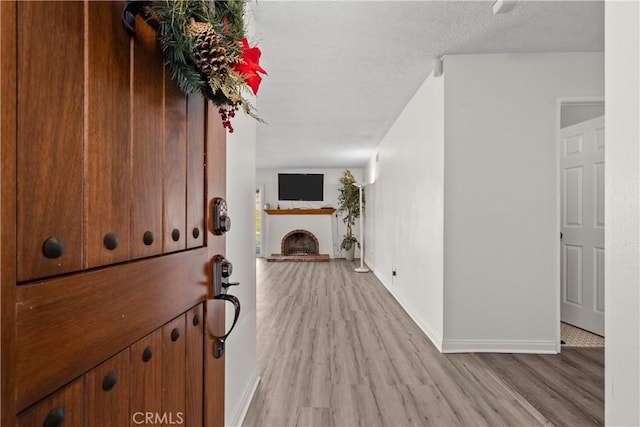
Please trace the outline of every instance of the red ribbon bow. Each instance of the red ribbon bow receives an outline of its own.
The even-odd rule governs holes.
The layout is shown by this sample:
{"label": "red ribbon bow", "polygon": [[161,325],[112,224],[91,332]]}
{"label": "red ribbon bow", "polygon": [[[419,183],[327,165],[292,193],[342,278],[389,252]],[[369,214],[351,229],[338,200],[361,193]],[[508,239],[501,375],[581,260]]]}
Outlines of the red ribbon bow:
{"label": "red ribbon bow", "polygon": [[250,47],[247,37],[238,41],[242,44],[242,61],[233,64],[234,70],[242,74],[247,84],[256,96],[262,79],[259,73],[267,74],[265,70],[258,64],[261,56],[261,50],[257,47]]}

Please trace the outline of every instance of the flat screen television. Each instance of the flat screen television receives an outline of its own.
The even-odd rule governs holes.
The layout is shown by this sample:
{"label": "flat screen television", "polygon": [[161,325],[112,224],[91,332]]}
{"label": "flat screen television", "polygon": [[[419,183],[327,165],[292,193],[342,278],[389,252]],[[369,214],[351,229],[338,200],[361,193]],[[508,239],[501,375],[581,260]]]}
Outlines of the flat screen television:
{"label": "flat screen television", "polygon": [[305,201],[323,201],[323,188],[324,174],[300,174],[284,173],[278,175],[278,200]]}

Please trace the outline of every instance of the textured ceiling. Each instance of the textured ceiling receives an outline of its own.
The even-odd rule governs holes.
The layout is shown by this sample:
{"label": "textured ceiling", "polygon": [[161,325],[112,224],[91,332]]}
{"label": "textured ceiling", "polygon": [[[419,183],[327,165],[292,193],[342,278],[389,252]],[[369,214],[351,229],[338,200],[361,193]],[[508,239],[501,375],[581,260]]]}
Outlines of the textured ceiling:
{"label": "textured ceiling", "polygon": [[256,24],[255,38],[263,52],[261,63],[269,74],[264,78],[257,100],[258,114],[268,123],[257,125],[257,167],[266,168],[362,167],[409,100],[431,71],[436,57],[448,54],[577,51],[604,51],[604,7],[602,1],[518,1],[509,13],[493,15],[491,1],[288,1],[260,0],[252,6]]}

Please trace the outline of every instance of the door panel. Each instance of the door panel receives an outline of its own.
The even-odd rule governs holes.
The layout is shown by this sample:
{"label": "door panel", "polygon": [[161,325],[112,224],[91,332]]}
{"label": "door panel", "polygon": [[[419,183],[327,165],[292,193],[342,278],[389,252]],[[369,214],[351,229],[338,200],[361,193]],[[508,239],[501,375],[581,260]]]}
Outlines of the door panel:
{"label": "door panel", "polygon": [[54,420],[60,420],[63,426],[73,427],[82,426],[84,421],[83,412],[83,378],[79,379],[37,404],[23,412],[18,417],[18,427],[31,427],[47,425],[48,422],[55,426]]}
{"label": "door panel", "polygon": [[141,413],[144,414],[148,412],[155,413],[162,413],[162,331],[158,330],[142,339],[133,345],[130,350],[131,387],[130,391],[131,405],[131,416],[130,425],[133,426],[139,425],[138,421],[145,418],[140,415],[133,415]]}
{"label": "door panel", "polygon": [[[18,20],[30,22],[29,31],[19,31],[18,80],[18,232],[18,280],[23,281],[79,270],[82,265],[82,237],[83,111],[82,107],[83,87],[83,60],[83,6],[81,2],[67,4],[56,2],[19,2],[18,7]],[[42,91],[41,86],[32,82],[61,82]],[[73,31],[64,32],[57,31],[58,26],[70,27]],[[64,63],[65,67],[50,67],[58,63]],[[46,50],[40,46],[50,46]],[[77,78],[64,78],[69,75]],[[45,247],[49,256],[45,256]]]}
{"label": "door panel", "polygon": [[173,81],[171,81],[165,71],[165,183],[164,238],[164,253],[181,250],[186,248],[185,228],[186,224],[186,133],[186,97],[179,90]]}
{"label": "door panel", "polygon": [[583,269],[582,262],[583,258],[582,247],[572,245],[564,244],[564,269],[565,273],[564,282],[565,285],[564,290],[565,297],[564,302],[566,304],[573,304],[578,307],[581,307],[583,303],[583,291],[584,283],[582,275]]}
{"label": "door panel", "polygon": [[564,169],[564,193],[566,196],[564,199],[564,227],[582,227],[583,205],[583,168],[581,166]]}
{"label": "door panel", "polygon": [[604,152],[604,117],[599,117],[561,130],[562,155],[561,164],[562,189],[561,218],[562,245],[561,256],[561,320],[600,335],[604,334]]}
{"label": "door panel", "polygon": [[130,37],[122,28],[120,16],[124,2],[88,2],[88,90],[87,97],[88,121],[86,172],[86,264],[88,268],[129,260],[129,228],[130,174],[131,170],[130,157]]}
{"label": "door panel", "polygon": [[[185,333],[186,319],[185,315],[182,315],[162,327],[162,343],[163,353],[162,376],[162,390],[163,412],[173,419],[183,418],[185,413],[186,401],[186,384],[185,380],[186,372],[186,344]],[[162,425],[170,425],[166,423]]]}
{"label": "door panel", "polygon": [[131,417],[129,403],[129,349],[123,351],[86,374],[87,402],[87,426],[127,426]]}
{"label": "door panel", "polygon": [[187,117],[188,117],[187,138],[188,159],[187,168],[187,224],[186,228],[187,248],[195,248],[203,245],[205,232],[204,223],[204,165],[205,117],[205,102],[203,98],[195,94],[188,96]]}
{"label": "door panel", "polygon": [[161,51],[157,41],[155,32],[145,20],[138,16],[136,20],[137,35],[133,40],[133,122],[132,157],[131,232],[131,257],[135,259],[152,255],[157,255],[162,252],[163,178],[163,66]]}
{"label": "door panel", "polygon": [[203,425],[203,397],[204,385],[203,381],[204,371],[204,327],[203,304],[200,304],[187,312],[185,333],[186,349],[186,370],[189,375],[186,375],[186,403],[184,421],[186,426],[199,427]]}
{"label": "door panel", "polygon": [[604,211],[605,202],[604,201],[604,163],[596,163],[594,166],[594,203],[593,207],[594,211],[594,227],[603,229],[605,224]]}

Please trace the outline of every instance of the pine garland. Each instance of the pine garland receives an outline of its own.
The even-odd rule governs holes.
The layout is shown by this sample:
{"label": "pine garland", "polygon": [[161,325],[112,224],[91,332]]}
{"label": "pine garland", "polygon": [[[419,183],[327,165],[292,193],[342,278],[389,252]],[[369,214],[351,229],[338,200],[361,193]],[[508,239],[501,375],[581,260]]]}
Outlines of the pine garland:
{"label": "pine garland", "polygon": [[172,79],[185,94],[198,93],[221,108],[219,112],[223,119],[223,125],[233,132],[229,117],[233,117],[235,111],[241,108],[249,115],[259,120],[252,105],[242,96],[247,87],[247,82],[242,74],[234,69],[234,64],[243,63],[243,46],[238,42],[245,38],[244,11],[246,0],[211,1],[205,0],[158,0],[150,3],[147,11],[159,24],[157,35],[162,47],[163,54]]}

